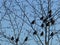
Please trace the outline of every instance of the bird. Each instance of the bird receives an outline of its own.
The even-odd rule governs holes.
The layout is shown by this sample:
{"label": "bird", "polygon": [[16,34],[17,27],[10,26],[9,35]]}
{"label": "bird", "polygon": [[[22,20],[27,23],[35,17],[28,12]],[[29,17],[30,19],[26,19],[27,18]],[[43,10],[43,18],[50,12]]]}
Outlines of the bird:
{"label": "bird", "polygon": [[54,24],[55,22],[56,21],[52,18],[49,20],[51,20],[51,24]]}
{"label": "bird", "polygon": [[52,16],[52,10],[50,10],[49,12],[48,10],[49,18]]}
{"label": "bird", "polygon": [[53,18],[51,18],[50,20],[52,23]]}
{"label": "bird", "polygon": [[44,35],[43,30],[40,34],[40,36],[43,36]]}
{"label": "bird", "polygon": [[52,20],[52,24],[56,23],[54,22],[56,21]]}
{"label": "bird", "polygon": [[44,26],[43,22],[41,25],[42,29]]}
{"label": "bird", "polygon": [[49,10],[48,13],[52,13],[52,10]]}
{"label": "bird", "polygon": [[50,22],[48,22],[47,21],[46,26],[50,26]]}
{"label": "bird", "polygon": [[44,23],[47,22],[48,17],[47,19],[46,17],[43,21]]}
{"label": "bird", "polygon": [[26,37],[24,41],[27,41],[28,39],[28,37]]}
{"label": "bird", "polygon": [[55,35],[54,34],[53,31],[50,35],[51,36]]}
{"label": "bird", "polygon": [[49,16],[49,18],[53,16],[50,14],[49,14],[48,18]]}
{"label": "bird", "polygon": [[11,40],[14,40],[14,37],[12,35]]}
{"label": "bird", "polygon": [[31,24],[35,24],[35,20],[34,19],[31,23]]}
{"label": "bird", "polygon": [[36,35],[37,33],[36,29],[33,33],[33,35]]}
{"label": "bird", "polygon": [[44,17],[43,16],[39,19],[42,20],[43,20]]}
{"label": "bird", "polygon": [[19,40],[18,36],[15,41],[17,43]]}

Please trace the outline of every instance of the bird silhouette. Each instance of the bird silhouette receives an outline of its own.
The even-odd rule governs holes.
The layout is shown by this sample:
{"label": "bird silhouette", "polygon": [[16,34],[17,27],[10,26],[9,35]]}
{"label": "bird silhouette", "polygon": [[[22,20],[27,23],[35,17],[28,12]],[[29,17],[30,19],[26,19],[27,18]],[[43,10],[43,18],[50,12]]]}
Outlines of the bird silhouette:
{"label": "bird silhouette", "polygon": [[53,24],[56,22],[53,20],[52,23]]}
{"label": "bird silhouette", "polygon": [[37,33],[36,29],[33,33],[33,35],[36,35]]}
{"label": "bird silhouette", "polygon": [[53,16],[50,14],[49,14],[48,18],[49,16],[49,18]]}
{"label": "bird silhouette", "polygon": [[55,21],[52,17],[51,19],[51,24],[54,24],[55,22]]}
{"label": "bird silhouette", "polygon": [[24,41],[27,41],[28,39],[28,37],[26,37]]}
{"label": "bird silhouette", "polygon": [[47,22],[48,17],[47,19],[46,17],[43,21],[44,23]]}
{"label": "bird silhouette", "polygon": [[44,17],[43,16],[39,19],[42,20],[43,20]]}
{"label": "bird silhouette", "polygon": [[52,10],[49,10],[48,13],[52,13]]}
{"label": "bird silhouette", "polygon": [[40,36],[43,36],[44,34],[43,30],[40,34]]}
{"label": "bird silhouette", "polygon": [[43,22],[41,25],[42,29],[44,26]]}
{"label": "bird silhouette", "polygon": [[19,40],[18,36],[15,41],[17,43]]}
{"label": "bird silhouette", "polygon": [[53,18],[51,18],[50,20],[52,23]]}
{"label": "bird silhouette", "polygon": [[46,26],[50,26],[50,22],[48,22],[47,21]]}
{"label": "bird silhouette", "polygon": [[31,24],[35,24],[35,20],[34,19],[31,23]]}
{"label": "bird silhouette", "polygon": [[14,37],[12,35],[11,40],[14,40]]}
{"label": "bird silhouette", "polygon": [[49,19],[52,15],[52,10],[48,11],[49,15]]}
{"label": "bird silhouette", "polygon": [[54,34],[53,31],[50,35],[51,36],[55,35]]}

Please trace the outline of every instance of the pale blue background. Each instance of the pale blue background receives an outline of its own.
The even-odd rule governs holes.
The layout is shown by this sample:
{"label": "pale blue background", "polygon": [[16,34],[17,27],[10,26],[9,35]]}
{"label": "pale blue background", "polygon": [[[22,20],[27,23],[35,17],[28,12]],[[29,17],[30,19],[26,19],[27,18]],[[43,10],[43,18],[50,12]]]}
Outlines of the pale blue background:
{"label": "pale blue background", "polygon": [[[9,13],[10,16],[11,17],[11,20],[13,24],[15,29],[16,37],[17,37],[19,31],[18,30],[20,30],[21,27],[23,22],[19,17],[20,17],[23,19],[30,25],[30,23],[28,21],[26,17],[23,17],[23,13],[21,12],[21,9],[19,8],[19,6],[16,5],[18,3],[15,2],[15,0],[6,0],[7,2],[6,2],[6,5],[9,9],[12,10],[14,13],[11,13],[9,11],[6,12]],[[4,34],[10,38],[13,35],[15,38],[14,33],[11,25],[10,25],[10,21],[9,21],[10,19],[9,19],[9,16],[7,14],[5,14],[5,9],[4,6],[1,5],[3,4],[3,0],[0,0],[0,19],[1,21],[0,21],[1,23],[0,23],[0,33],[2,31],[2,32],[5,32]],[[42,21],[40,21],[38,15],[41,17],[41,14],[37,12],[37,14],[34,14],[34,11],[33,10],[35,10],[25,0],[17,0],[22,8],[22,9],[24,9],[31,23],[32,20],[34,20],[34,16],[36,18],[36,22],[38,25],[41,25]],[[22,44],[26,36],[28,36],[29,37],[29,40],[28,40],[27,45],[31,44],[30,45],[33,45],[34,44],[34,45],[37,45],[37,43],[32,39],[35,38],[35,40],[38,40],[37,37],[32,35],[33,31],[30,26],[29,26],[24,22],[24,25],[22,30],[22,32],[20,36],[20,39],[19,39],[21,41]],[[52,8],[51,8],[52,9],[52,14],[56,14],[54,13],[60,7],[60,0],[52,0],[52,5],[51,5]],[[13,45],[7,39],[3,37],[3,35],[2,34],[0,34],[1,36],[0,37],[2,37],[0,38],[0,43],[1,45]],[[39,6],[37,2],[40,2],[38,1],[36,2],[36,0],[28,0],[31,3],[31,5],[34,5],[34,6],[38,11],[41,12],[41,10],[40,10],[40,5]],[[59,17],[58,20],[56,20],[56,24],[52,26],[51,26],[51,28],[50,28],[52,32],[52,29],[54,29],[54,28],[58,30],[60,29],[60,24],[58,24],[60,21]],[[47,12],[47,3],[46,2],[47,2],[47,0],[42,0],[44,10]],[[37,26],[37,25],[33,25],[33,27],[37,29],[38,32],[38,36],[42,30],[41,27]],[[53,42],[53,45],[56,45],[56,44],[59,45],[59,43],[58,40],[56,41],[56,36],[54,36],[54,39],[52,41]],[[16,23],[15,23],[14,18],[15,18],[15,15],[13,14],[16,13],[19,17],[16,16]],[[31,31],[30,35],[31,34],[31,36],[28,34],[28,32],[26,31],[26,28],[27,30]],[[40,37],[41,39],[44,42],[44,37]],[[55,20],[57,18],[57,16],[54,17]],[[18,29],[16,25],[16,23],[17,23],[18,26]],[[10,2],[11,2],[11,5],[10,5]],[[58,11],[60,11],[60,9]],[[46,1],[46,2],[43,2]],[[4,14],[5,14],[5,17]],[[20,45],[20,42],[19,45]],[[32,1],[34,1],[32,2]],[[22,3],[24,3],[22,4]],[[37,15],[37,14],[39,14]],[[3,27],[1,28],[1,27]],[[7,27],[9,27],[7,28]],[[24,34],[26,34],[24,35]],[[5,0],[4,0],[5,1]],[[2,6],[2,7],[1,7]],[[27,7],[26,6],[27,6]],[[14,8],[13,8],[14,7]],[[24,7],[24,8],[23,7]],[[25,8],[26,7],[26,8]],[[33,12],[33,13],[32,12]],[[22,13],[22,14],[21,13]],[[59,13],[58,13],[59,14]],[[58,15],[59,16],[59,15]],[[4,16],[4,17],[3,16]],[[36,16],[36,17],[35,16]],[[3,17],[3,18],[2,18]],[[2,26],[1,25],[2,25]],[[43,30],[44,31],[44,30]],[[40,44],[40,43],[39,44]]]}

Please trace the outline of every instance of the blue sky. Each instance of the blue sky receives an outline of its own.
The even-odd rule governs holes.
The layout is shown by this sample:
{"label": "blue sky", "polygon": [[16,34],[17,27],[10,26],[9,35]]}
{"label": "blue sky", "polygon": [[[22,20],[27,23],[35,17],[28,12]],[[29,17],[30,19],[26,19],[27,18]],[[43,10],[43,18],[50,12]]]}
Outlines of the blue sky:
{"label": "blue sky", "polygon": [[[35,13],[35,10],[25,0],[16,0],[17,2],[19,2],[19,5],[17,5],[17,3],[15,2],[15,0],[6,0],[7,2],[6,3],[6,7],[9,8],[11,10],[10,12],[9,10],[6,11],[4,7],[4,5],[2,6],[3,3],[3,1],[5,1],[5,0],[0,0],[0,6],[1,8],[0,8],[0,21],[1,23],[0,23],[0,30],[5,33],[4,34],[10,38],[11,36],[14,36],[14,38],[17,38],[18,35],[18,33],[22,33],[20,34],[20,39],[19,39],[22,44],[26,36],[28,36],[29,37],[29,40],[26,42],[27,43],[27,45],[31,44],[30,45],[33,45],[34,44],[34,45],[37,45],[37,43],[34,41],[34,39],[36,40],[38,40],[37,36],[34,36],[32,34],[34,30],[30,27],[31,26],[30,24],[29,21],[32,22],[34,19],[36,19],[36,22],[38,25],[41,25],[42,21],[39,20],[38,14],[41,17],[41,14],[40,14],[41,13],[41,9],[40,9],[41,7],[40,7],[40,4],[38,4],[39,0],[36,1],[36,0],[33,1],[33,0],[28,0],[32,6],[33,5],[36,8],[36,10],[38,10],[38,12],[36,11],[36,13]],[[51,8],[52,9],[52,14],[54,14],[54,13],[58,8],[60,8],[60,5],[58,5],[60,2],[59,0],[52,0],[53,3],[51,5],[52,8]],[[13,45],[9,42],[9,40],[7,40],[6,38],[3,38],[3,36],[1,35],[2,38],[0,38],[0,43],[3,42],[2,45],[6,44],[5,45]],[[54,28],[58,30],[60,29],[60,24],[58,24],[60,21],[59,17],[58,20],[56,21],[57,24],[52,26],[51,26],[51,31],[52,31],[52,29],[54,29]],[[33,28],[35,28],[38,31],[38,35],[41,33],[42,30],[44,31],[44,29],[41,28],[42,28],[36,25],[33,25]],[[42,3],[43,3],[43,7],[46,13],[47,13],[47,0],[42,0]],[[24,16],[24,13],[21,10],[19,6],[20,5],[25,12],[27,16],[29,18],[29,21],[28,20],[26,17],[23,17]],[[58,41],[56,41],[56,36],[54,36],[55,38],[52,40],[53,41],[53,45],[55,45],[56,43],[58,43],[58,45],[59,45],[59,42]],[[44,36],[42,37],[39,36],[43,42],[44,44]],[[23,23],[23,27],[21,32],[19,32]],[[58,14],[59,15],[54,17],[55,20],[60,15]],[[29,36],[29,32],[26,31],[26,28],[28,31],[31,31]],[[16,35],[14,34],[14,30],[15,30]],[[24,21],[21,20],[23,19]],[[58,11],[60,11],[60,9]],[[21,17],[20,19],[19,17]],[[1,41],[2,39],[3,41]],[[8,42],[5,42],[8,41]],[[21,18],[23,18],[21,19]],[[24,21],[26,21],[24,22]],[[35,38],[33,39],[33,38]],[[50,41],[52,41],[50,40]],[[46,1],[46,2],[45,1]],[[2,6],[2,7],[1,6]],[[12,11],[12,12],[11,11]],[[39,12],[40,12],[40,13]],[[17,16],[16,15],[17,15]],[[28,24],[27,23],[28,23]],[[31,35],[31,36],[30,36]],[[40,43],[39,44],[40,44]]]}

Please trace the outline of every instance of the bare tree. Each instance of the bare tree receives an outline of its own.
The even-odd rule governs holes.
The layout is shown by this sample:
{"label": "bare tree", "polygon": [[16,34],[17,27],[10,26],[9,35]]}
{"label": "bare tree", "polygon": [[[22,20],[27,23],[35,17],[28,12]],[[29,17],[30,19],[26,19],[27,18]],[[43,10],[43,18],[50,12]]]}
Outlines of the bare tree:
{"label": "bare tree", "polygon": [[0,8],[0,45],[60,45],[60,34],[59,36],[60,32],[60,9],[59,5],[60,7],[60,2],[57,0],[2,0],[0,3],[1,3]]}

